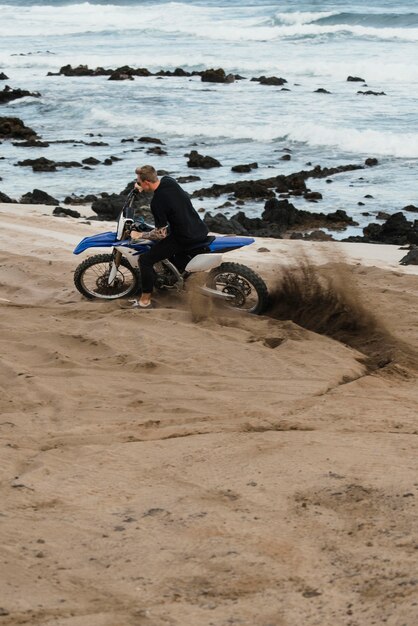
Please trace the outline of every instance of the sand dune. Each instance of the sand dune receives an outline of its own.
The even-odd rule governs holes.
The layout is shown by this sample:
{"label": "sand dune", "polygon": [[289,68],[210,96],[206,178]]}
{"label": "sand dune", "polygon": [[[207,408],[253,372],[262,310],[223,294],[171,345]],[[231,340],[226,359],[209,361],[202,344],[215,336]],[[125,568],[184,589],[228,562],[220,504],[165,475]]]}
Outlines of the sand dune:
{"label": "sand dune", "polygon": [[[249,249],[229,255],[259,269],[276,295],[276,305],[263,317],[240,316],[183,299],[158,295],[156,310],[137,312],[120,304],[84,301],[72,285],[72,274],[80,259],[71,255],[73,245],[84,235],[106,229],[107,225],[51,217],[51,207],[0,206],[1,432],[1,521],[0,620],[4,625],[69,626],[211,626],[244,625],[253,626],[415,624],[417,620],[417,425],[418,268],[397,266],[403,252],[392,246],[352,246],[260,240]],[[305,306],[308,293],[302,267],[329,292]],[[285,297],[294,297],[293,307],[279,307],[285,277],[291,277]],[[335,324],[335,310],[347,312],[344,324]]]}

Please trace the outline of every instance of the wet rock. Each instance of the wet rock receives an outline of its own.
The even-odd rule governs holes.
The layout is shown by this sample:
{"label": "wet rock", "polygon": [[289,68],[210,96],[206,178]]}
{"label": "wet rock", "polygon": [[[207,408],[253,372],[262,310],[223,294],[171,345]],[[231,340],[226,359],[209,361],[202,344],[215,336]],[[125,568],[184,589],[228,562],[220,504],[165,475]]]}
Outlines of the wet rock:
{"label": "wet rock", "polygon": [[366,90],[368,91],[358,91],[357,94],[367,95],[384,96],[386,95],[386,93],[382,91],[383,92],[377,92],[370,90]]}
{"label": "wet rock", "polygon": [[308,191],[306,193],[305,191],[304,198],[307,200],[313,202],[315,202],[322,199],[323,197],[321,193],[320,192]]}
{"label": "wet rock", "polygon": [[378,165],[378,159],[376,158],[367,158],[365,161],[365,165],[370,167]]}
{"label": "wet rock", "polygon": [[160,156],[167,155],[167,151],[163,149],[159,146],[155,146],[155,147],[148,148],[146,152],[147,154],[151,154]]}
{"label": "wet rock", "polygon": [[324,88],[318,88],[318,89],[313,92],[316,93],[329,94],[332,92],[330,92]]}
{"label": "wet rock", "polygon": [[11,101],[28,96],[37,98],[41,97],[41,94],[37,92],[30,92],[26,90],[18,89],[14,89],[6,85],[4,89],[0,93],[0,104],[5,104]]}
{"label": "wet rock", "polygon": [[118,194],[113,193],[106,196],[93,201],[91,209],[98,215],[100,219],[107,220],[115,220],[119,215],[127,198]]}
{"label": "wet rock", "polygon": [[386,212],[382,211],[378,211],[376,215],[376,218],[380,220],[387,220],[390,216],[390,214]]}
{"label": "wet rock", "polygon": [[9,80],[9,78],[4,72],[0,72],[0,80]]}
{"label": "wet rock", "polygon": [[[151,137],[147,136],[143,136],[138,139],[138,142],[147,143],[152,143],[162,145],[164,145],[164,143],[158,138]],[[130,139],[128,140],[121,140],[124,141],[134,141]]]}
{"label": "wet rock", "polygon": [[346,80],[349,82],[365,82],[365,80],[363,78],[354,76],[348,76]]}
{"label": "wet rock", "polygon": [[80,218],[81,214],[77,211],[62,207],[58,206],[53,210],[53,215],[59,217],[65,217],[69,216],[75,218]]}
{"label": "wet rock", "polygon": [[33,192],[29,192],[25,194],[21,197],[20,203],[25,204],[35,204],[56,205],[60,202],[55,198],[51,196],[47,193],[43,191],[38,189],[34,189]]}
{"label": "wet rock", "polygon": [[115,73],[124,74],[131,76],[135,76],[144,77],[152,76],[152,73],[146,68],[133,68],[129,66],[125,65],[115,69],[114,71]]}
{"label": "wet rock", "polygon": [[98,199],[96,195],[90,194],[89,194],[85,196],[68,196],[64,199],[64,203],[67,204],[79,205],[82,204],[82,205],[91,203]]}
{"label": "wet rock", "polygon": [[227,75],[222,68],[216,69],[209,69],[201,72],[201,82],[222,83],[232,83],[235,79],[234,75],[230,74]]}
{"label": "wet rock", "polygon": [[280,157],[280,160],[286,161],[290,161],[291,159],[291,155],[289,154],[285,154]]}
{"label": "wet rock", "polygon": [[191,175],[189,176],[185,176],[179,177],[177,178],[177,182],[180,184],[194,182],[200,181],[202,179],[198,176]]}
{"label": "wet rock", "polygon": [[334,241],[334,238],[329,234],[321,230],[316,230],[304,235],[304,240],[315,241]]}
{"label": "wet rock", "polygon": [[252,169],[254,169],[258,168],[258,163],[254,162],[254,163],[238,165],[231,167],[231,171],[239,173],[247,173],[251,172]]}
{"label": "wet rock", "polygon": [[0,117],[0,139],[26,139],[24,140],[36,139],[38,138],[37,134],[34,130],[29,127],[25,126],[24,122],[20,119],[16,117]]}
{"label": "wet rock", "polygon": [[93,157],[89,157],[82,160],[82,163],[88,165],[96,165],[100,164],[100,160],[97,159]]}
{"label": "wet rock", "polygon": [[251,79],[252,82],[258,82],[263,85],[277,86],[281,86],[287,83],[287,80],[283,78],[274,76],[269,77],[263,76],[260,77]]}
{"label": "wet rock", "polygon": [[133,74],[129,74],[117,71],[115,71],[109,76],[108,81],[113,81],[134,80]]}
{"label": "wet rock", "polygon": [[113,162],[111,158],[106,158],[103,162],[104,165],[108,166],[113,165]]}
{"label": "wet rock", "polygon": [[72,76],[90,76],[94,75],[94,70],[89,69],[87,65],[80,65],[74,68],[69,64],[68,65],[62,66],[57,74],[52,73],[48,72],[47,76],[57,75]]}
{"label": "wet rock", "polygon": [[57,167],[69,168],[76,167],[82,167],[81,163],[74,161],[69,162],[65,161],[56,162],[51,160],[44,157],[41,157],[37,159],[28,159],[21,161],[19,161],[17,165],[22,166],[31,166],[34,172],[55,172]]}
{"label": "wet rock", "polygon": [[225,234],[230,234],[245,235],[249,233],[237,220],[233,219],[227,219],[224,215],[219,213],[213,216],[209,213],[206,213],[204,220],[210,231]]}
{"label": "wet rock", "polygon": [[401,266],[402,265],[418,265],[418,248],[417,248],[410,250],[400,261]]}
{"label": "wet rock", "polygon": [[199,154],[196,150],[192,150],[189,155],[187,155],[189,159],[186,165],[191,168],[200,168],[207,169],[217,167],[221,167],[221,163],[216,159],[210,156],[206,156]]}
{"label": "wet rock", "polygon": [[413,205],[407,205],[402,209],[403,211],[414,212],[418,212],[418,207],[417,207]]}
{"label": "wet rock", "polygon": [[181,68],[177,68],[173,71],[166,70],[162,70],[158,71],[155,75],[157,76],[172,77],[189,77],[193,75],[192,73],[188,72]]}
{"label": "wet rock", "polygon": [[369,242],[373,242],[391,244],[402,245],[410,243],[414,244],[418,244],[418,220],[411,222],[408,221],[402,212],[397,212],[389,217],[383,225],[374,223],[370,224],[363,229],[364,238]]}
{"label": "wet rock", "polygon": [[11,199],[9,196],[4,193],[0,191],[0,203],[16,203],[16,200]]}
{"label": "wet rock", "polygon": [[136,140],[133,138],[123,138],[122,140],[121,138],[121,143],[133,142]]}
{"label": "wet rock", "polygon": [[35,147],[40,148],[49,147],[50,143],[34,139],[30,139],[30,140],[18,142],[13,142],[12,145],[18,147]]}

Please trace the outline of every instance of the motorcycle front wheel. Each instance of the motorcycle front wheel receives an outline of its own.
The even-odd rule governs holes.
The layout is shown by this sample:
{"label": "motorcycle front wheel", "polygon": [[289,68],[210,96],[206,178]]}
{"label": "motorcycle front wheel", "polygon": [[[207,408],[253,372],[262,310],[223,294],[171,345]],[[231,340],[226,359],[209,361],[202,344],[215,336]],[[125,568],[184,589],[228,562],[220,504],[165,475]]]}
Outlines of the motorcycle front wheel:
{"label": "motorcycle front wheel", "polygon": [[112,300],[136,294],[141,290],[141,279],[139,270],[132,268],[128,261],[122,257],[115,277],[111,285],[107,284],[114,258],[111,254],[99,254],[88,258],[81,263],[76,269],[74,275],[74,283],[78,291],[87,298],[91,299],[95,298],[108,300]]}
{"label": "motorcycle front wheel", "polygon": [[266,309],[268,305],[268,289],[263,279],[255,272],[251,269],[241,264],[227,262],[212,270],[209,274],[207,286],[230,296],[227,301],[227,306],[250,313],[258,315],[262,314]]}

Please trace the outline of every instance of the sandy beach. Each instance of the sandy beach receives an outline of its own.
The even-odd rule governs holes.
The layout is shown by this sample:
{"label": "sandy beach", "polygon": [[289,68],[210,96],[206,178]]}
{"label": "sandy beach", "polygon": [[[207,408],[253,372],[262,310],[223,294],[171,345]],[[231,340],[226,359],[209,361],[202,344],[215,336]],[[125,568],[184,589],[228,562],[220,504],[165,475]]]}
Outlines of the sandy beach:
{"label": "sandy beach", "polygon": [[328,337],[313,330],[325,309],[313,310],[305,327],[287,319],[277,319],[277,307],[262,317],[236,315],[188,300],[158,295],[156,309],[144,312],[124,308],[121,302],[102,303],[84,300],[73,287],[72,273],[82,258],[71,255],[73,247],[83,236],[108,229],[112,225],[51,217],[51,207],[0,204],[1,421],[1,516],[0,619],[1,625],[72,626],[226,626],[231,624],[254,626],[416,624],[418,619],[417,434],[418,267],[397,265],[404,253],[397,246],[258,240],[249,249],[227,255],[259,270],[275,294],[284,277],[298,279],[302,256],[312,278],[342,291],[334,301],[359,317]]}

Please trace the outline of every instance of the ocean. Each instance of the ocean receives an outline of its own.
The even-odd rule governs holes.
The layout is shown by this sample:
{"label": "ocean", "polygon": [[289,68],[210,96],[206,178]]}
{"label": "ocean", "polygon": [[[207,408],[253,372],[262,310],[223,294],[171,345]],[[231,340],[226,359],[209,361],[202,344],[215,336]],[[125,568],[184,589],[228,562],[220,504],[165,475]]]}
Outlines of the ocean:
{"label": "ocean", "polygon": [[[22,148],[5,141],[0,146],[0,190],[15,199],[37,187],[62,200],[66,195],[121,191],[134,176],[135,166],[150,163],[177,176],[198,175],[201,181],[184,185],[188,191],[218,183],[290,173],[315,166],[362,164],[367,157],[377,157],[379,166],[333,176],[331,181],[309,179],[310,188],[324,195],[316,205],[298,197],[293,202],[298,208],[326,212],[344,208],[360,225],[336,236],[358,234],[364,225],[374,220],[378,211],[393,213],[410,204],[418,205],[418,10],[416,0],[405,0],[401,6],[393,0],[379,0],[368,7],[361,1],[311,0],[276,2],[264,0],[198,0],[177,2],[125,0],[78,2],[64,1],[17,0],[0,3],[0,71],[9,76],[0,85],[41,92],[41,98],[23,98],[0,106],[0,116],[17,116],[47,140],[103,141],[109,145],[96,147],[69,143],[52,144],[47,148]],[[109,68],[125,65],[148,68],[152,72],[180,67],[189,71],[222,67],[225,71],[246,77],[231,84],[202,83],[199,77],[136,77],[134,81],[108,81],[107,76],[87,77],[46,76],[67,64]],[[15,166],[20,160],[42,156],[59,161],[119,157],[111,166],[98,165],[89,170],[74,168],[35,174],[30,167]],[[186,155],[192,148],[218,159],[223,167],[207,170],[189,170]],[[146,145],[121,141],[146,135],[162,139],[167,155],[148,155]],[[263,75],[286,78],[288,91],[249,80]],[[215,211],[225,198],[196,200],[195,207]],[[230,172],[233,165],[255,162],[259,163],[250,175]],[[261,215],[264,202],[246,202],[243,208],[249,216]],[[365,78],[366,84],[346,81],[349,75]],[[380,96],[358,94],[359,89],[386,93]],[[230,207],[221,211],[231,216],[237,209]],[[280,160],[285,153],[292,155],[289,161]],[[316,93],[321,87],[331,93]]]}

